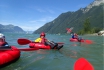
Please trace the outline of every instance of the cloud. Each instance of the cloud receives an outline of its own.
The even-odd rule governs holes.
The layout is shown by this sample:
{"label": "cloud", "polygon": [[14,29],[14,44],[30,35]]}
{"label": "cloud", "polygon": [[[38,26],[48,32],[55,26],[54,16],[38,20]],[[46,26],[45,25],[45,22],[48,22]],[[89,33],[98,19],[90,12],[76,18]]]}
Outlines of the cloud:
{"label": "cloud", "polygon": [[54,18],[52,17],[44,17],[46,18],[42,18],[37,20],[32,20],[28,22],[25,26],[20,26],[25,30],[32,30],[32,31],[36,30],[48,22],[52,21]]}
{"label": "cloud", "polygon": [[[19,26],[21,27],[25,30],[32,30],[32,31],[36,30],[42,26],[46,23],[47,23],[53,20],[55,18],[51,17],[45,17],[47,18],[43,18],[36,20],[32,20],[27,23],[23,26]],[[22,24],[23,24],[23,23],[22,22]]]}
{"label": "cloud", "polygon": [[45,10],[41,9],[37,8],[39,9],[35,9],[39,12],[47,12]]}
{"label": "cloud", "polygon": [[36,7],[31,6],[33,7],[29,7],[29,8],[37,11],[41,13],[49,13],[54,14],[55,12],[55,11],[51,9],[46,7],[44,9],[42,6],[42,8],[35,6]]}
{"label": "cloud", "polygon": [[55,12],[55,11],[51,9],[47,9],[45,8],[44,10],[39,8],[35,10],[39,11],[37,12],[45,13],[49,13],[54,14]]}
{"label": "cloud", "polygon": [[0,22],[0,24],[5,25],[7,25],[12,24],[12,25],[21,27],[23,30],[28,31],[33,31],[37,29],[43,25],[44,24],[39,24],[33,23],[35,24],[27,23],[16,23],[4,22]]}
{"label": "cloud", "polygon": [[46,23],[53,20],[55,18],[53,17],[44,17],[46,18],[41,18],[37,20],[32,20],[28,22],[32,23]]}
{"label": "cloud", "polygon": [[54,18],[55,17],[43,17],[45,18],[41,18],[36,20],[37,19],[28,21],[22,22],[18,22],[14,20],[13,22],[13,20],[9,20],[9,21],[4,20],[1,22],[0,23],[0,24],[7,25],[12,24],[12,25],[21,27],[23,30],[28,31],[35,31],[36,30],[48,22],[52,21]]}
{"label": "cloud", "polygon": [[28,31],[34,31],[40,27],[39,25],[35,26],[18,26],[21,27],[23,30]]}
{"label": "cloud", "polygon": [[48,10],[49,13],[54,14],[55,12],[56,11],[50,10]]}
{"label": "cloud", "polygon": [[5,22],[0,22],[0,24],[5,25],[13,24],[15,23]]}

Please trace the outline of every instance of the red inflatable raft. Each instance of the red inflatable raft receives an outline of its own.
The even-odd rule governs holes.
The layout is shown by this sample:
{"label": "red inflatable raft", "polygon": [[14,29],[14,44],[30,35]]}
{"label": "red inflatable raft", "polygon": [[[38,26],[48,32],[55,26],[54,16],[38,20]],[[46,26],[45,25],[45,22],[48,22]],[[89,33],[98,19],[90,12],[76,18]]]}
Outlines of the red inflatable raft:
{"label": "red inflatable raft", "polygon": [[70,41],[73,42],[84,42],[84,40],[83,39],[79,41],[77,40],[79,39],[75,39],[71,38]]}
{"label": "red inflatable raft", "polygon": [[20,57],[20,52],[15,46],[11,46],[11,48],[7,49],[1,49],[0,52],[0,67],[3,67],[11,63],[16,60]]}
{"label": "red inflatable raft", "polygon": [[[51,49],[51,46],[50,45],[46,45],[39,43],[30,43],[29,46],[30,48],[34,48],[45,49]],[[62,48],[64,46],[62,45],[58,45],[59,49],[58,50]]]}

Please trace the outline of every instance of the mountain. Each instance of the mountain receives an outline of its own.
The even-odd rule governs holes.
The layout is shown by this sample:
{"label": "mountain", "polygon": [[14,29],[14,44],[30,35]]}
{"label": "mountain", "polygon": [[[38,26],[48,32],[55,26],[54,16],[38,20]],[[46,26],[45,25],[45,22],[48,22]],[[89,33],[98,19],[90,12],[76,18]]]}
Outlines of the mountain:
{"label": "mountain", "polygon": [[9,24],[10,25],[4,25],[0,24],[0,32],[11,32],[15,33],[13,32],[18,33],[24,33],[25,31],[21,28],[20,27]]}
{"label": "mountain", "polygon": [[82,9],[83,13],[85,13],[89,11],[89,10],[95,6],[99,6],[100,4],[104,3],[104,0],[93,0],[95,1],[90,4],[84,9]]}
{"label": "mountain", "polygon": [[41,27],[32,33],[41,33],[42,32],[54,34],[61,33],[66,33],[66,28],[74,27],[73,32],[77,32],[83,29],[83,26],[86,19],[89,18],[90,23],[92,28],[96,28],[103,29],[103,16],[104,18],[103,12],[104,14],[103,8],[104,4],[104,0],[96,0],[94,1],[86,7],[85,8],[81,8],[78,10],[74,12],[71,12],[71,11],[60,14],[57,18],[50,22],[45,24],[45,25]]}

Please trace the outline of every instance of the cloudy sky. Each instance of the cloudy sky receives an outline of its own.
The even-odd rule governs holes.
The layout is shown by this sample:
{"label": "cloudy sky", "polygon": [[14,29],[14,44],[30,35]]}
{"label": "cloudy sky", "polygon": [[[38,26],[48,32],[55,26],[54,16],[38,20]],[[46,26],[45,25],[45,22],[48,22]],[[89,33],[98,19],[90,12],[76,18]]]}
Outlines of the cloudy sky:
{"label": "cloudy sky", "polygon": [[77,11],[78,9],[86,7],[88,5],[94,1],[95,0],[0,0],[0,24],[6,25],[10,24],[14,24],[13,25],[21,27],[23,30],[28,31],[33,31],[37,29],[42,26],[48,22],[49,22],[53,20],[58,17],[61,13],[64,13],[70,11]]}

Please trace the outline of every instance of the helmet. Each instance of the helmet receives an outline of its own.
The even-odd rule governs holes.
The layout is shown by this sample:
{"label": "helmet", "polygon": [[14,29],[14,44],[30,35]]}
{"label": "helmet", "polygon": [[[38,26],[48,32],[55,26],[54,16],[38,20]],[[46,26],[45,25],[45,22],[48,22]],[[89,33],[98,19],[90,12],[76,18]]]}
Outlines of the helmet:
{"label": "helmet", "polygon": [[5,37],[4,34],[0,33],[0,39],[4,39],[2,40],[5,41]]}
{"label": "helmet", "polygon": [[41,36],[45,36],[45,33],[43,32],[39,35]]}

